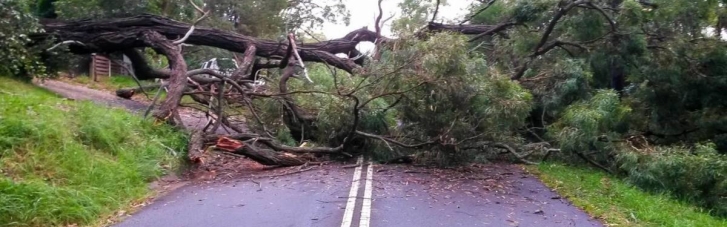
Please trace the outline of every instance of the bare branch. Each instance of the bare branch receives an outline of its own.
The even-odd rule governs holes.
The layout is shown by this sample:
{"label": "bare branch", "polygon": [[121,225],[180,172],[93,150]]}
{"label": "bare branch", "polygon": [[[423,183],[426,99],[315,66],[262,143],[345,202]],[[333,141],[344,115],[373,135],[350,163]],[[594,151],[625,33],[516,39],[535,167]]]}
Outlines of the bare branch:
{"label": "bare branch", "polygon": [[506,144],[502,143],[490,143],[489,146],[495,147],[507,150],[508,152],[512,154],[520,161],[527,164],[532,165],[537,165],[538,163],[527,160],[526,159],[528,155],[529,154],[523,155],[519,154],[514,148]]}
{"label": "bare branch", "polygon": [[195,29],[197,24],[209,16],[210,12],[209,10],[205,12],[204,10],[195,4],[193,0],[189,0],[189,1],[194,7],[198,12],[202,13],[202,16],[194,21],[187,33],[184,36],[184,37],[178,40],[173,42],[175,45],[179,45],[184,43],[191,36]]}
{"label": "bare branch", "polygon": [[206,12],[200,7],[194,3],[194,0],[189,0],[189,1],[194,8],[199,12],[203,14]]}
{"label": "bare branch", "polygon": [[85,44],[81,42],[73,40],[69,40],[65,41],[58,43],[51,47],[45,50],[47,51],[51,51],[57,48],[62,45],[71,44],[77,44],[83,46],[85,46]]}
{"label": "bare branch", "polygon": [[291,32],[288,37],[291,48],[292,46],[292,51],[298,61],[298,64],[302,67],[304,71],[304,75],[308,82],[313,83],[313,82],[310,78],[306,67],[297,49],[294,36]]}

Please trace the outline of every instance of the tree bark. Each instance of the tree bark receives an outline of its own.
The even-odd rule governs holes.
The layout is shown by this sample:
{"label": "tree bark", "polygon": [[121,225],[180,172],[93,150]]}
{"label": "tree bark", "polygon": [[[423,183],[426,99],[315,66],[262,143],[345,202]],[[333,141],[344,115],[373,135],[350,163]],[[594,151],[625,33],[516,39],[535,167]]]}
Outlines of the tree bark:
{"label": "tree bark", "polygon": [[166,97],[154,114],[155,118],[166,121],[170,120],[170,117],[176,112],[187,84],[187,65],[180,51],[180,47],[176,45],[170,40],[155,31],[147,31],[142,34],[142,38],[146,44],[150,46],[167,57],[170,66],[168,91]]}

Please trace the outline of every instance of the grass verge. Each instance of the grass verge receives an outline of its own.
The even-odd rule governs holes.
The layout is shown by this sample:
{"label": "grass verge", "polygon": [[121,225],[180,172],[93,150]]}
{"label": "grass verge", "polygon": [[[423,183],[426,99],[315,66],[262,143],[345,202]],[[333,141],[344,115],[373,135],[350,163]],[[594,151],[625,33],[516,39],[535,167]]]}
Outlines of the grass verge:
{"label": "grass verge", "polygon": [[145,200],[151,193],[147,185],[150,181],[177,167],[181,158],[176,158],[172,151],[182,151],[186,144],[186,135],[164,126],[156,126],[120,109],[101,108],[89,102],[75,102],[62,99],[49,92],[26,83],[0,77],[0,226],[45,226],[82,225],[100,225],[117,211],[126,209]]}
{"label": "grass verge", "polygon": [[717,218],[698,208],[670,198],[668,195],[657,195],[648,193],[638,189],[618,179],[593,169],[574,167],[561,164],[546,163],[538,166],[527,167],[529,171],[539,176],[544,183],[566,197],[575,205],[593,216],[603,220],[610,226],[665,226],[682,227],[695,226],[714,227],[727,226],[727,220]]}

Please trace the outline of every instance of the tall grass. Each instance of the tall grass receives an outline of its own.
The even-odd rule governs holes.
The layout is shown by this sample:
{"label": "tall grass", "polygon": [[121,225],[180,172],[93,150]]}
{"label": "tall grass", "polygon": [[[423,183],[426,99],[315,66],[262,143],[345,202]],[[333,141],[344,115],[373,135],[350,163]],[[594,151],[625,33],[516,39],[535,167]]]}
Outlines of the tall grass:
{"label": "tall grass", "polygon": [[164,126],[156,126],[122,110],[106,109],[87,102],[77,103],[59,98],[48,92],[28,84],[0,77],[0,226],[57,226],[73,224],[90,225],[99,223],[100,219],[143,199],[149,195],[148,182],[177,167],[180,158],[175,158],[172,151],[182,151],[186,144],[186,135]]}
{"label": "tall grass", "polygon": [[710,215],[704,210],[689,204],[673,199],[668,195],[648,193],[632,186],[619,179],[597,170],[586,168],[573,167],[561,164],[548,163],[528,168],[537,174],[544,183],[569,199],[575,205],[583,209],[588,213],[605,221],[608,226],[630,226],[687,227],[720,227],[727,226],[727,219],[722,219]]}

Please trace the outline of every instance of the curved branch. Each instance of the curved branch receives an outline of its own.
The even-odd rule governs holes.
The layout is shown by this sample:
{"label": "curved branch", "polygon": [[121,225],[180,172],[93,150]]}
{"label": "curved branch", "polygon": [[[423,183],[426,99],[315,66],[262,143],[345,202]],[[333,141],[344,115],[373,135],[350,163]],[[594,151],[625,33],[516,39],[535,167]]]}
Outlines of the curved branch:
{"label": "curved branch", "polygon": [[405,144],[396,140],[389,138],[377,135],[364,132],[360,131],[356,131],[355,133],[362,136],[366,137],[380,140],[384,141],[388,143],[391,143],[404,148],[422,148],[435,145],[440,143],[440,141],[430,141],[418,144]]}
{"label": "curved branch", "polygon": [[81,42],[73,40],[69,40],[65,41],[58,43],[51,47],[45,50],[47,51],[51,51],[57,48],[62,45],[71,44],[75,44],[83,46],[85,46],[85,44]]}
{"label": "curved branch", "polygon": [[562,17],[573,8],[587,2],[586,0],[579,0],[573,2],[558,10],[558,11],[553,17],[550,21],[543,34],[540,41],[539,42],[534,49],[535,52],[539,51],[541,47],[545,45],[554,29],[557,24]]}

